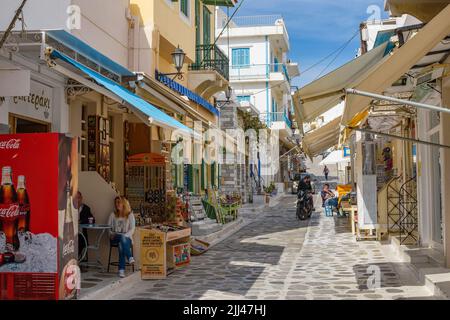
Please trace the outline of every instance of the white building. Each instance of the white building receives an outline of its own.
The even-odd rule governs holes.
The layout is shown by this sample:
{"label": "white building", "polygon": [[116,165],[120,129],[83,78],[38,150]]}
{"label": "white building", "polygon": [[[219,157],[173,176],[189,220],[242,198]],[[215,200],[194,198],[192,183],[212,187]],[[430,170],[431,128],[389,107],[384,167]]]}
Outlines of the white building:
{"label": "white building", "polygon": [[[298,64],[290,62],[287,55],[290,49],[289,36],[283,18],[277,15],[266,16],[235,17],[226,28],[228,19],[225,13],[219,9],[216,12],[216,37],[221,36],[218,41],[218,46],[230,57],[230,84],[238,100],[245,110],[250,105],[255,106],[259,114],[260,120],[270,128],[279,133],[280,145],[280,154],[286,149],[290,150],[294,145],[293,135],[295,128],[293,121],[293,108],[291,92],[291,80],[300,74]],[[279,166],[279,159],[268,158],[272,166],[272,172],[263,173],[266,185],[271,181],[287,181],[288,174],[287,169],[276,170]]]}

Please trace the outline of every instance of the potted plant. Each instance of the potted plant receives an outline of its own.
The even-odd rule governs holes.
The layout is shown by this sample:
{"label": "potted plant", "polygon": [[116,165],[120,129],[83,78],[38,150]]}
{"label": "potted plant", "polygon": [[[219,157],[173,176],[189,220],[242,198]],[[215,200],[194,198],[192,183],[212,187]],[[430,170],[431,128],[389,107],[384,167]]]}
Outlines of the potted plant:
{"label": "potted plant", "polygon": [[265,197],[265,202],[267,205],[270,201],[270,197],[274,191],[275,190],[275,186],[273,182],[269,185],[270,186],[264,187]]}

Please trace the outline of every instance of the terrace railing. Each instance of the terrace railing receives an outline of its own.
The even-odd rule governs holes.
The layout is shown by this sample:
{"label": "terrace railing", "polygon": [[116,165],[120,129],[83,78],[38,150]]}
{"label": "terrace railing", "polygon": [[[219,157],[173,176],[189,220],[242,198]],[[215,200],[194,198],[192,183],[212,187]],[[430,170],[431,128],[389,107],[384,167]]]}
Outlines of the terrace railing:
{"label": "terrace railing", "polygon": [[218,46],[214,45],[200,45],[196,47],[196,56],[198,61],[194,63],[189,66],[189,70],[197,71],[200,70],[215,70],[220,74],[227,80],[229,80],[229,58],[222,52]]}

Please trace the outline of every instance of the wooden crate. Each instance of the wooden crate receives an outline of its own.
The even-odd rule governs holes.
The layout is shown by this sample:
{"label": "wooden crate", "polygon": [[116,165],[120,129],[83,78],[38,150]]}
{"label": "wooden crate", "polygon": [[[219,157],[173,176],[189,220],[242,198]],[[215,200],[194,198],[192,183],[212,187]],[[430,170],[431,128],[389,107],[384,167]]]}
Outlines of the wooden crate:
{"label": "wooden crate", "polygon": [[[173,270],[188,266],[190,262],[190,242],[191,228],[186,228],[171,232],[164,232],[160,230],[147,227],[139,228],[140,238],[140,248],[141,253],[140,257],[141,267],[141,279],[164,279]],[[181,249],[188,252],[188,258],[177,262],[176,257]]]}

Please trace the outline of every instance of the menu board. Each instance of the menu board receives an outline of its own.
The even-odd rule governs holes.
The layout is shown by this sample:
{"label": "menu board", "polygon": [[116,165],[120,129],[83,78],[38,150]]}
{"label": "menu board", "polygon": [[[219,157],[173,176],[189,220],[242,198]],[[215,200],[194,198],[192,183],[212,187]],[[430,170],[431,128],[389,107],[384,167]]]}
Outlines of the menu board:
{"label": "menu board", "polygon": [[142,279],[162,279],[167,276],[166,257],[166,233],[158,231],[153,229],[140,228],[141,242],[141,275]]}

